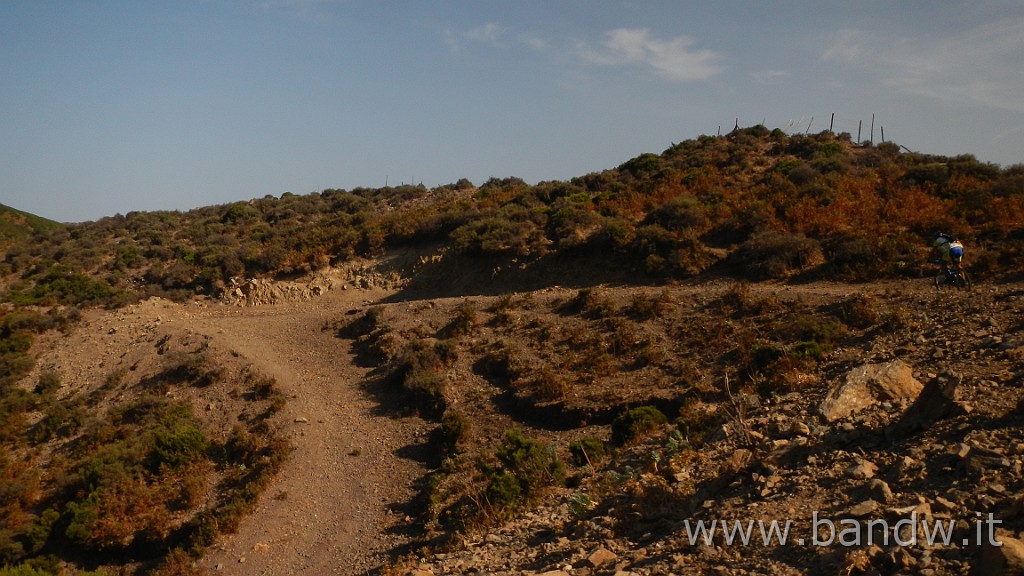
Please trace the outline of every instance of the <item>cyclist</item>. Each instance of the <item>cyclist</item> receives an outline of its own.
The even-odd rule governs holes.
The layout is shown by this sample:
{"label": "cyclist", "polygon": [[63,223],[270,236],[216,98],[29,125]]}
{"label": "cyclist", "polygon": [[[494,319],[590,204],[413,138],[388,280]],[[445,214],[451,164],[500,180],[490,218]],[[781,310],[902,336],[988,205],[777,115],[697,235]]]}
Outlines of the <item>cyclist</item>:
{"label": "cyclist", "polygon": [[933,254],[938,258],[934,259],[940,264],[943,265],[947,273],[951,270],[956,272],[954,273],[966,282],[962,262],[964,253],[962,244],[953,236],[947,233],[939,232],[933,233]]}

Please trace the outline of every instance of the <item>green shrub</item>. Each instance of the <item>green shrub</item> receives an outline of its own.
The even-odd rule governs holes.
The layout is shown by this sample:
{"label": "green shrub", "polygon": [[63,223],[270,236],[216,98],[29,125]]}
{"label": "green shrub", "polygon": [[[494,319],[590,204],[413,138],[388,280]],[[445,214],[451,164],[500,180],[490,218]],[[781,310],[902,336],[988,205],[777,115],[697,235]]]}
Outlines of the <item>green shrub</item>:
{"label": "green shrub", "polygon": [[847,328],[840,322],[830,317],[807,314],[801,314],[789,319],[785,331],[799,341],[809,341],[828,346],[830,346],[847,335]]}
{"label": "green shrub", "polygon": [[20,564],[15,566],[4,566],[0,567],[0,576],[54,576],[56,572],[35,568],[34,566],[27,564]]}
{"label": "green shrub", "polygon": [[33,439],[38,442],[44,442],[54,437],[69,437],[75,434],[85,423],[87,416],[86,408],[79,402],[59,400],[49,395],[37,407],[42,409],[44,417],[37,423],[32,432]]}
{"label": "green shrub", "polygon": [[617,445],[625,445],[638,439],[642,436],[656,430],[668,422],[667,417],[655,407],[647,405],[631,409],[618,417],[612,422],[612,442]]}
{"label": "green shrub", "polygon": [[517,478],[505,471],[499,471],[490,476],[488,484],[485,490],[487,501],[491,506],[499,510],[512,508],[518,504],[522,496],[522,491],[521,484]]}
{"label": "green shrub", "polygon": [[605,456],[605,446],[603,442],[598,439],[586,437],[578,441],[571,442],[568,447],[574,464],[578,466],[591,466],[602,460]]}
{"label": "green shrub", "polygon": [[822,359],[828,352],[830,348],[829,346],[816,341],[803,341],[795,344],[791,353],[797,358],[807,358],[817,360]]}
{"label": "green shrub", "polygon": [[496,456],[503,466],[505,472],[512,474],[518,482],[521,494],[525,500],[530,501],[541,494],[544,488],[562,482],[565,474],[564,465],[558,459],[552,446],[545,446],[535,439],[525,438],[518,429],[510,429],[506,434],[503,444],[496,450]]}
{"label": "green shrub", "polygon": [[173,469],[189,465],[205,458],[209,443],[204,433],[194,426],[187,425],[171,429],[159,430],[155,432],[150,460],[150,465],[155,471],[159,471],[163,466],[168,466]]}
{"label": "green shrub", "polygon": [[458,452],[460,446],[468,440],[470,432],[471,426],[470,422],[462,413],[452,409],[447,409],[442,418],[440,427],[438,430],[438,439],[441,446],[441,452],[445,455],[451,455]]}
{"label": "green shrub", "polygon": [[75,271],[64,265],[55,265],[45,272],[32,277],[33,286],[12,286],[8,294],[8,300],[20,305],[29,305],[51,303],[79,305],[110,304],[123,301],[121,292],[106,282]]}
{"label": "green shrub", "polygon": [[60,389],[61,385],[60,377],[57,373],[50,370],[45,370],[40,373],[38,382],[34,389],[34,393],[41,395],[51,394]]}
{"label": "green shrub", "polygon": [[451,232],[451,238],[457,250],[470,255],[507,255],[521,257],[545,254],[548,241],[542,229],[528,219],[520,220],[502,216],[471,221]]}

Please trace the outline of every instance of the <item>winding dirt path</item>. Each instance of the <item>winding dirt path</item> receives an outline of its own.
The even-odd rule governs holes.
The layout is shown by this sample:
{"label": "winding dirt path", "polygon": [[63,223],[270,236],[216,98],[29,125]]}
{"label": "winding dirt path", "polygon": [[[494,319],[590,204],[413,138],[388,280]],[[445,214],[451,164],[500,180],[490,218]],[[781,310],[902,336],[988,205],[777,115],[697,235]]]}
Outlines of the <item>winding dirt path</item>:
{"label": "winding dirt path", "polygon": [[380,400],[360,387],[369,373],[355,364],[348,346],[323,326],[348,311],[385,294],[362,291],[333,291],[316,300],[250,308],[213,307],[189,320],[190,328],[211,338],[249,360],[259,369],[276,378],[279,389],[288,397],[285,409],[275,418],[294,447],[288,462],[262,497],[255,511],[245,518],[237,534],[227,536],[204,557],[203,564],[212,573],[230,575],[365,574],[386,560],[386,552],[403,542],[389,530],[402,520],[401,513],[391,509],[391,504],[410,500],[413,481],[426,471],[421,464],[399,454],[403,448],[422,443],[430,426],[417,418],[396,418],[380,406]]}
{"label": "winding dirt path", "polygon": [[[244,518],[237,534],[225,535],[200,561],[208,573],[228,575],[361,575],[375,573],[393,551],[408,543],[399,530],[406,514],[395,506],[412,500],[415,481],[429,471],[423,463],[410,457],[424,446],[433,425],[413,417],[397,418],[390,399],[364,387],[371,370],[357,366],[348,342],[340,340],[325,325],[392,294],[383,290],[332,290],[313,300],[245,308],[217,305],[197,307],[170,303],[142,310],[143,322],[153,318],[210,337],[218,346],[228,349],[275,379],[288,401],[274,421],[295,448],[284,467],[261,497],[255,510]],[[840,284],[820,283],[796,286],[752,284],[757,293],[789,297],[816,297],[861,291],[879,292],[893,288],[884,284],[852,287]],[[733,283],[675,287],[676,293],[698,295]]]}

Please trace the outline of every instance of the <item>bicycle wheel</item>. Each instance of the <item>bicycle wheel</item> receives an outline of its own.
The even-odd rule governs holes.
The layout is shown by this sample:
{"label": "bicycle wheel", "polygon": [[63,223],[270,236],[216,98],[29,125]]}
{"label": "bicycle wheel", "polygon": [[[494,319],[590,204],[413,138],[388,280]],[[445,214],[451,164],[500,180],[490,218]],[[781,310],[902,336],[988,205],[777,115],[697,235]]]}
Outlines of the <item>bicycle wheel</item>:
{"label": "bicycle wheel", "polygon": [[962,271],[963,277],[963,285],[966,290],[970,290],[974,287],[970,276],[966,270]]}

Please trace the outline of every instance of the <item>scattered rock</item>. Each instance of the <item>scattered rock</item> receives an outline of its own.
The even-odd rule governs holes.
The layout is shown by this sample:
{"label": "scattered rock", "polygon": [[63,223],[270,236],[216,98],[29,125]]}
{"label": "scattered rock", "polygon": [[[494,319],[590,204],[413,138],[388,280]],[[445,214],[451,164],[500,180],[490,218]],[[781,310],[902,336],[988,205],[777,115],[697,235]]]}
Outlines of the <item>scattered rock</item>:
{"label": "scattered rock", "polygon": [[884,481],[875,477],[868,485],[868,490],[871,495],[878,500],[884,503],[889,503],[893,501],[894,495],[889,485]]}
{"label": "scattered rock", "polygon": [[844,473],[847,477],[855,479],[870,479],[874,477],[877,472],[878,468],[875,464],[867,460],[857,458],[854,463],[847,468]]}
{"label": "scattered rock", "polygon": [[876,512],[879,508],[879,503],[870,499],[852,506],[848,511],[849,515],[856,518],[860,518],[868,516]]}
{"label": "scattered rock", "polygon": [[587,556],[585,563],[588,566],[592,568],[597,568],[607,563],[615,561],[617,559],[617,555],[603,547],[597,549]]}

